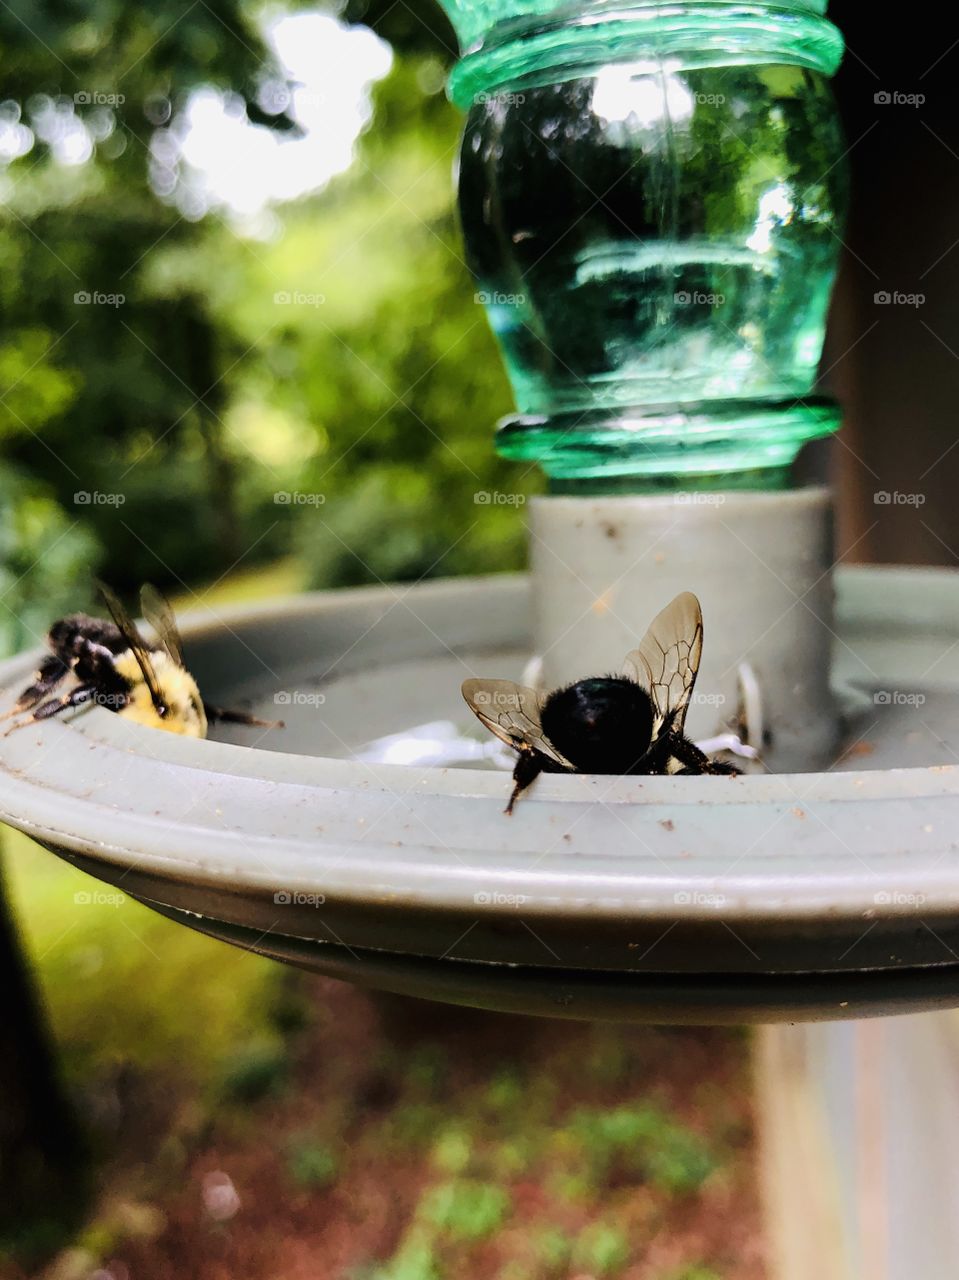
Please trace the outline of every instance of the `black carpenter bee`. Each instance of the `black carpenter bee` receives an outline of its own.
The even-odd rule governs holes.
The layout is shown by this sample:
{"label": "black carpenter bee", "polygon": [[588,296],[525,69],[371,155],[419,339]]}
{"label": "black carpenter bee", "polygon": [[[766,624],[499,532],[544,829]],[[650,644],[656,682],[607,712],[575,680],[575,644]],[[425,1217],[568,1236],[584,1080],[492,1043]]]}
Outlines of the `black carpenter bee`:
{"label": "black carpenter bee", "polygon": [[638,648],[626,655],[622,675],[585,678],[546,695],[506,680],[467,679],[461,688],[467,704],[488,729],[519,754],[513,773],[514,787],[505,813],[510,814],[519,795],[543,772],[567,772],[612,775],[699,774],[739,774],[732,765],[714,761],[684,735],[683,729],[701,658],[703,635],[701,607],[695,595],[683,592],[656,616]]}
{"label": "black carpenter bee", "polygon": [[[144,586],[141,592],[142,613],[157,634],[156,642],[147,642],[115,594],[102,584],[96,584],[112,621],[77,613],[54,622],[46,638],[51,652],[43,661],[7,716],[26,715],[16,726],[47,719],[66,710],[90,704],[103,706],[134,722],[186,736],[205,738],[209,722],[222,721],[265,727],[282,727],[282,722],[265,722],[239,711],[224,710],[205,702],[192,675],[185,666],[182,643],[171,605],[153,586]],[[63,694],[57,692],[69,677],[69,686]]]}

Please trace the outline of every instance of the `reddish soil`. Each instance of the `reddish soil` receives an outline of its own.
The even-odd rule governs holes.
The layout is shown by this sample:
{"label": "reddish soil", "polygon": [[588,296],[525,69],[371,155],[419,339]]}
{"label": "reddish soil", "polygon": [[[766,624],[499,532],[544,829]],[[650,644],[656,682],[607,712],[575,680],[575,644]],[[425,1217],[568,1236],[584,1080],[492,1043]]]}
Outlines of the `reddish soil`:
{"label": "reddish soil", "polygon": [[[765,1274],[757,1198],[746,1036],[718,1029],[618,1028],[478,1013],[361,992],[344,984],[295,974],[290,979],[308,1007],[307,1024],[288,1038],[288,1070],[251,1101],[196,1096],[169,1081],[139,1080],[124,1085],[114,1142],[103,1164],[100,1220],[111,1224],[91,1246],[97,1259],[66,1258],[45,1274],[112,1280],[446,1280],[545,1280],[610,1276],[631,1280],[763,1280]],[[696,1185],[675,1190],[631,1164],[629,1147],[604,1160],[598,1155],[603,1115],[648,1103],[710,1150],[715,1165]],[[508,1195],[494,1227],[435,1229],[423,1193],[458,1180],[465,1188],[487,1187],[486,1196]],[[614,1232],[627,1251],[598,1243],[586,1263],[579,1253],[600,1229]],[[565,1238],[572,1251],[546,1248],[544,1233]],[[305,1173],[292,1154],[307,1142]],[[331,1152],[335,1170],[323,1172],[323,1152]]]}

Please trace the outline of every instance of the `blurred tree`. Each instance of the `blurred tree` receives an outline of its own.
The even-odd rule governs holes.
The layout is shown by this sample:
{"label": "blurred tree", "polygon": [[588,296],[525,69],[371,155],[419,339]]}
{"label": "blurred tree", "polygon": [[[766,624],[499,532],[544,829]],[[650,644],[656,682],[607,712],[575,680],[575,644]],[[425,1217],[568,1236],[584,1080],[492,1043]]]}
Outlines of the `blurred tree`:
{"label": "blurred tree", "polygon": [[0,1242],[25,1258],[40,1257],[60,1244],[83,1205],[85,1196],[84,1149],[76,1119],[63,1090],[35,990],[21,951],[0,873],[0,1096],[4,1100],[0,1113]]}
{"label": "blurred tree", "polygon": [[155,254],[144,283],[154,293],[176,297],[188,282],[203,292],[220,330],[248,354],[231,379],[232,398],[224,414],[232,440],[245,443],[274,491],[291,494],[291,502],[272,507],[281,543],[299,548],[314,586],[331,586],[521,567],[524,557],[523,525],[515,510],[536,482],[532,474],[496,458],[492,445],[493,424],[512,404],[503,367],[466,266],[454,217],[452,176],[462,120],[442,93],[444,70],[435,54],[407,55],[376,88],[374,124],[360,139],[354,165],[322,194],[285,208],[283,237],[242,256],[220,229]]}
{"label": "blurred tree", "polygon": [[[421,5],[396,26],[386,5],[370,18],[407,51],[376,89],[374,124],[361,139],[353,167],[319,194],[283,208],[282,234],[272,242],[251,244],[220,219],[186,219],[157,197],[146,181],[170,122],[197,84],[232,85],[249,118],[258,120],[257,89],[280,73],[238,11],[189,11],[170,29],[166,6],[145,33],[124,15],[113,33],[107,5],[82,22],[68,5],[36,32],[64,62],[37,54],[37,42],[11,11],[0,10],[0,33],[10,41],[15,84],[39,139],[33,151],[11,165],[0,237],[0,295],[6,326],[0,356],[14,375],[0,406],[0,443],[25,475],[40,477],[48,493],[103,544],[107,577],[124,590],[143,580],[217,576],[243,557],[262,560],[297,547],[306,552],[316,586],[518,566],[522,561],[520,526],[513,505],[475,502],[475,494],[524,491],[527,483],[492,457],[491,424],[510,404],[499,360],[462,259],[450,183],[461,119],[441,92],[453,49],[440,8]],[[94,153],[85,165],[59,165],[56,151],[77,119],[84,120]],[[277,506],[274,492],[320,491],[325,505]],[[282,289],[323,294],[322,306],[276,306]],[[94,292],[118,297],[116,305],[86,305],[76,300]],[[123,104],[74,103],[67,91],[97,99],[125,96]]]}
{"label": "blurred tree", "polygon": [[29,0],[11,0],[0,8],[0,41],[10,64],[5,69],[5,92],[13,99],[24,102],[37,93],[51,94],[123,90],[126,102],[138,113],[155,97],[181,91],[198,82],[218,84],[239,91],[252,90],[269,59],[252,7],[233,0],[208,0],[186,9],[176,0],[156,0],[147,8],[130,5],[123,0],[50,0],[42,7]]}
{"label": "blurred tree", "polygon": [[[156,167],[154,136],[200,84],[231,90],[250,118],[284,130],[294,126],[284,113],[266,117],[255,101],[259,86],[280,74],[249,9],[231,0],[218,0],[188,9],[162,1],[146,11],[112,0],[85,5],[60,1],[43,9],[24,3],[0,7],[0,42],[5,64],[6,119],[32,129],[33,148],[8,168],[0,233],[4,330],[0,358],[0,440],[21,470],[41,477],[64,508],[75,511],[109,548],[111,576],[125,587],[147,575],[169,577],[170,548],[155,530],[175,525],[194,573],[221,571],[236,559],[240,545],[234,459],[225,446],[221,415],[228,393],[221,374],[240,354],[217,328],[199,291],[185,287],[175,299],[150,297],[141,280],[154,246],[190,241],[198,228],[151,191],[147,174]],[[94,292],[117,297],[115,305],[88,305]],[[95,499],[122,490],[122,503]]]}
{"label": "blurred tree", "polygon": [[437,0],[406,0],[400,5],[393,0],[346,0],[343,10],[344,19],[351,23],[364,23],[390,43],[404,58],[425,55],[439,58],[448,68],[457,57],[457,39],[449,20]]}

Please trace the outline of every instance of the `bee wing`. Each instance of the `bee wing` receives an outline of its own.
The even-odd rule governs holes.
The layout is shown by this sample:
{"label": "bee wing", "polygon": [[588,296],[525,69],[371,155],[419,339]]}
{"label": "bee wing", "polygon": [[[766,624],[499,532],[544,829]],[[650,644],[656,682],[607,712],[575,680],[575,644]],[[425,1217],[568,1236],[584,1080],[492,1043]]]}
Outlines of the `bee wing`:
{"label": "bee wing", "polygon": [[567,769],[574,768],[552,745],[544,735],[540,720],[541,698],[534,689],[506,680],[472,678],[463,682],[462,693],[470,709],[491,732],[507,745],[517,750],[535,750]]}
{"label": "bee wing", "polygon": [[141,590],[140,596],[143,615],[156,632],[161,646],[170,658],[179,667],[185,670],[185,665],[182,642],[173,609],[166,597],[150,584],[145,584]]}
{"label": "bee wing", "polygon": [[96,586],[116,626],[133,653],[142,674],[154,707],[160,716],[165,712],[165,706],[151,658],[150,652],[135,623],[119,599],[111,589],[101,582],[97,582]]}
{"label": "bee wing", "polygon": [[700,603],[694,594],[686,592],[679,595],[655,617],[638,648],[627,654],[622,674],[646,688],[652,697],[655,710],[654,735],[665,720],[671,714],[673,727],[681,733],[697,676],[702,651],[703,627]]}

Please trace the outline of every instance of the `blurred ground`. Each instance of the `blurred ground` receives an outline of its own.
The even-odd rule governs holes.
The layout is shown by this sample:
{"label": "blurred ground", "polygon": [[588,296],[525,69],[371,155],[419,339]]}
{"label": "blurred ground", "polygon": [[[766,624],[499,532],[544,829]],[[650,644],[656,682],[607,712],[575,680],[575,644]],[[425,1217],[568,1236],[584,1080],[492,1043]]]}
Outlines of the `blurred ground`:
{"label": "blurred ground", "polygon": [[[45,1275],[64,1280],[228,1280],[325,1280],[439,1280],[444,1276],[531,1280],[589,1276],[652,1280],[761,1280],[763,1272],[756,1199],[745,1035],[718,1030],[623,1029],[484,1014],[373,994],[295,971],[193,934],[132,902],[83,901],[102,886],[18,836],[6,835],[11,887],[71,1084],[98,1158],[97,1207],[88,1225]],[[8,1265],[5,1278],[28,1274]]]}

